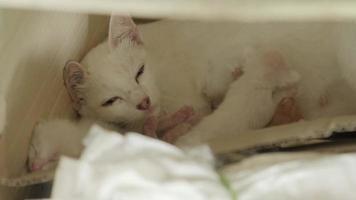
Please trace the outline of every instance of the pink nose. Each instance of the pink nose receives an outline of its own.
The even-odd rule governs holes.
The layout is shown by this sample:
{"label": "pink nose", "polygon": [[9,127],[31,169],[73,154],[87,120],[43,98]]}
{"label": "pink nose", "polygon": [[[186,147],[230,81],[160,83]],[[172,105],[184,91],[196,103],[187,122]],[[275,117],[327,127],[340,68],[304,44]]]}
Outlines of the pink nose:
{"label": "pink nose", "polygon": [[141,101],[142,102],[135,107],[139,110],[147,110],[149,109],[151,104],[150,99],[149,97],[146,97]]}

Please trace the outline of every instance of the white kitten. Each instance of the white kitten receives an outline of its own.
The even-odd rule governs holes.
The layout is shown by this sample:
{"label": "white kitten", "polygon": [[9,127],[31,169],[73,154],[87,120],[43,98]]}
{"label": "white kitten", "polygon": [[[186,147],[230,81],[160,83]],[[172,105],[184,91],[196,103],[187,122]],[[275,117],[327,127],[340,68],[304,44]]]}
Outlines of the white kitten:
{"label": "white kitten", "polygon": [[292,95],[289,91],[295,89],[300,79],[299,74],[295,71],[290,69],[286,64],[282,56],[277,52],[272,52],[264,53],[258,52],[254,49],[247,49],[244,55],[244,60],[242,66],[243,73],[240,78],[232,83],[220,107],[214,111],[211,115],[207,116],[186,135],[178,140],[178,145],[194,144],[198,143],[207,142],[214,138],[243,133],[245,131],[253,129],[263,128],[270,122],[281,99]]}
{"label": "white kitten", "polygon": [[[168,21],[162,21],[140,27],[144,36],[148,54],[147,59],[155,74],[162,74],[156,78],[161,94],[161,109],[170,112],[178,108],[183,104],[192,106],[199,114],[206,115],[211,113],[210,102],[225,93],[235,93],[229,87],[231,79],[230,74],[233,68],[240,66],[244,59],[243,50],[247,47],[256,47],[261,52],[269,52],[273,50],[279,52],[291,68],[300,74],[301,78],[296,96],[296,104],[301,108],[301,113],[306,120],[339,115],[344,115],[356,113],[356,94],[341,75],[349,73],[348,78],[352,82],[353,70],[347,70],[355,64],[352,54],[356,37],[356,31],[349,31],[348,38],[343,42],[352,41],[346,47],[340,43],[335,30],[346,31],[332,23],[253,23],[249,24],[225,22]],[[225,129],[229,129],[226,123],[232,120],[239,119],[243,112],[234,112],[222,117],[216,117],[208,123],[203,122],[216,115],[221,110],[229,111],[242,106],[235,103],[228,104],[222,103],[215,112],[200,122],[204,124],[213,124],[217,129],[209,129],[199,125],[201,134],[208,131],[207,135],[219,135]],[[234,134],[240,134],[237,128]],[[253,106],[249,108],[255,113]],[[193,132],[199,131],[194,127]],[[224,101],[229,101],[226,96]],[[238,85],[239,81],[233,83]],[[244,103],[248,102],[247,97]]]}

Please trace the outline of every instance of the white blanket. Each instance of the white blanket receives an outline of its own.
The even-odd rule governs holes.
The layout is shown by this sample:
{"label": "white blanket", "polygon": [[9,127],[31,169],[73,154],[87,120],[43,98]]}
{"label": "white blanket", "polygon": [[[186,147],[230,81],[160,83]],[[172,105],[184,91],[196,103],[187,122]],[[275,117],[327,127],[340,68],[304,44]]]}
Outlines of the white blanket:
{"label": "white blanket", "polygon": [[[52,195],[52,199],[85,200],[127,199],[132,200],[184,200],[188,199],[201,200],[223,200],[227,199],[250,200],[294,200],[304,199],[343,200],[354,199],[356,194],[356,154],[328,155],[314,153],[301,153],[296,156],[290,153],[258,155],[222,170],[225,180],[217,173],[214,167],[214,160],[209,148],[205,146],[198,147],[184,151],[166,143],[133,133],[123,136],[113,132],[106,131],[98,127],[94,127],[84,142],[86,147],[80,159],[76,160],[68,158],[63,158],[57,171]],[[276,163],[272,160],[281,160]],[[281,155],[285,159],[280,159]]]}
{"label": "white blanket", "polygon": [[[356,153],[351,154],[333,155],[312,155],[308,153],[302,154],[297,157],[293,158],[293,154],[289,153],[281,154],[286,158],[290,157],[289,161],[285,161],[267,165],[260,164],[253,167],[245,167],[243,162],[234,168],[224,169],[225,175],[230,179],[232,189],[238,194],[238,200],[295,200],[308,199],[319,200],[353,200],[356,196]],[[257,160],[274,160],[281,155],[268,154],[253,158],[256,164]],[[243,170],[240,169],[243,165]]]}
{"label": "white blanket", "polygon": [[223,185],[219,176],[214,169],[213,158],[209,148],[205,146],[195,148],[185,152],[173,146],[138,134],[132,133],[122,136],[116,133],[111,133],[95,126],[91,131],[85,142],[86,148],[79,160],[75,160],[67,158],[62,158],[57,172],[52,195],[52,199],[98,200],[115,199],[144,200],[148,199],[153,200],[183,200],[187,199],[202,200],[220,200],[231,199],[230,193]]}

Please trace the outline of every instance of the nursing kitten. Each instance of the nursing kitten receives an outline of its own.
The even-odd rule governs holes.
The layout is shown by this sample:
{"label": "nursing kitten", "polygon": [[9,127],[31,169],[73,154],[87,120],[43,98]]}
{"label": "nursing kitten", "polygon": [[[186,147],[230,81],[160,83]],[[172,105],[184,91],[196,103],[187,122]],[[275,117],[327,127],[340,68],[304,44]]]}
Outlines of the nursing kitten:
{"label": "nursing kitten", "polygon": [[[337,26],[332,23],[302,23],[298,22],[278,23],[245,23],[223,22],[176,21],[165,20],[154,23],[140,26],[140,30],[143,36],[148,55],[147,62],[152,68],[155,74],[162,74],[155,78],[161,92],[161,109],[170,112],[178,108],[183,104],[192,106],[198,113],[208,117],[202,118],[201,124],[208,124],[204,122],[215,115],[214,120],[209,120],[209,124],[216,127],[211,129],[198,125],[186,134],[187,139],[192,132],[203,142],[209,142],[205,137],[217,136],[224,132],[228,135],[237,135],[243,133],[238,131],[240,116],[246,114],[232,108],[240,107],[244,104],[248,105],[248,99],[239,105],[224,94],[239,95],[239,91],[232,84],[238,85],[241,78],[235,81],[228,77],[236,66],[240,66],[244,59],[244,50],[249,47],[253,47],[260,52],[265,53],[273,51],[278,52],[290,68],[300,74],[301,79],[297,89],[290,102],[286,104],[301,110],[296,111],[292,108],[285,108],[277,109],[276,114],[285,115],[285,110],[292,111],[295,118],[302,118],[306,120],[352,114],[356,113],[356,93],[343,75],[349,73],[348,78],[352,77],[352,70],[345,69],[345,61],[350,69],[354,65],[352,54],[353,45],[356,40],[356,31],[348,32],[348,39],[343,40],[352,42],[345,47],[340,41],[339,33],[345,31],[345,26],[352,26],[356,27],[354,23]],[[222,98],[222,102],[217,108],[215,112],[211,109],[211,101],[221,101],[215,96]],[[219,110],[224,110],[229,114],[224,117],[218,117]],[[228,121],[235,122],[232,127],[225,127]],[[290,122],[288,115],[283,121]],[[276,120],[280,117],[271,117]],[[215,85],[216,90],[211,85]],[[254,108],[249,108],[254,112]]]}
{"label": "nursing kitten", "polygon": [[[290,69],[287,65],[283,57],[277,52],[259,52],[254,49],[247,49],[244,53],[244,59],[240,67],[243,72],[240,78],[231,84],[227,93],[219,108],[214,111],[213,114],[207,116],[189,132],[178,140],[178,145],[195,144],[234,134],[240,134],[249,130],[258,129],[266,126],[273,118],[276,113],[277,108],[282,99],[294,98],[294,92],[297,88],[300,78],[299,74],[295,71]],[[275,120],[280,121],[284,118]],[[234,115],[231,113],[239,113]]]}

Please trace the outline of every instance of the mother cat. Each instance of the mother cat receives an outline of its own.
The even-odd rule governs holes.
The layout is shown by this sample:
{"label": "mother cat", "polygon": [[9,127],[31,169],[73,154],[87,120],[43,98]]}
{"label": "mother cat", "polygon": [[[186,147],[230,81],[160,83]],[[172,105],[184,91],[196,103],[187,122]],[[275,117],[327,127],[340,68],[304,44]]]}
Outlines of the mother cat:
{"label": "mother cat", "polygon": [[[262,100],[254,104],[238,105],[240,101],[233,100],[243,94],[234,85],[245,84],[238,80],[234,82],[231,73],[242,67],[242,71],[248,71],[255,65],[245,65],[245,49],[251,47],[260,52],[276,52],[289,66],[300,74],[302,78],[295,98],[305,119],[356,113],[356,97],[346,80],[353,82],[353,78],[342,78],[343,72],[351,71],[354,57],[346,49],[353,47],[350,43],[339,40],[337,36],[345,34],[336,25],[319,23],[307,24],[300,23],[282,24],[256,24],[216,23],[185,21],[161,21],[137,27],[129,17],[112,16],[108,40],[94,48],[81,63],[71,62],[67,64],[64,76],[67,88],[77,111],[84,116],[123,125],[139,124],[150,114],[171,113],[186,105],[192,106],[198,115],[207,116],[185,136],[180,139],[179,143],[207,141],[223,135],[238,134],[241,129],[241,121],[246,120],[246,113],[253,113],[259,119],[247,119],[249,128],[260,128],[267,124],[274,113],[259,113],[265,105]],[[211,104],[219,103],[227,92],[227,98],[212,115]],[[291,77],[285,77],[286,83]],[[248,120],[252,120],[250,125]]]}
{"label": "mother cat", "polygon": [[[244,48],[253,46],[263,52],[272,50],[280,52],[290,67],[298,72],[301,76],[296,99],[302,114],[306,120],[339,115],[356,114],[355,93],[356,80],[353,75],[356,74],[356,56],[354,55],[356,43],[356,33],[355,24],[310,23],[282,23],[250,24],[220,23],[168,21],[163,21],[150,25],[140,27],[147,46],[147,52],[153,55],[156,73],[165,74],[157,78],[158,84],[162,86],[163,99],[162,103],[163,107],[174,109],[172,107],[191,98],[191,104],[204,111],[203,102],[197,94],[213,80],[222,81],[219,74],[224,73],[222,70],[239,65],[242,61]],[[179,140],[187,141],[196,139],[196,141],[210,137],[211,135],[236,134],[239,129],[239,119],[252,109],[240,110],[233,108],[242,108],[230,101],[225,103],[214,113],[206,117],[184,137]],[[176,77],[187,77],[183,80],[178,78],[171,81],[171,73]],[[164,96],[171,97],[178,93],[177,98],[164,100]],[[187,92],[185,89],[193,86],[196,87]],[[234,91],[235,95],[239,95],[239,91]],[[233,93],[230,86],[228,93]],[[212,90],[211,94],[220,93]],[[240,84],[239,81],[232,84]]]}

